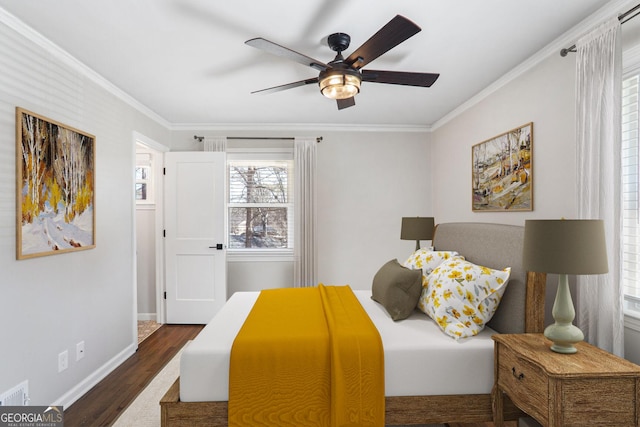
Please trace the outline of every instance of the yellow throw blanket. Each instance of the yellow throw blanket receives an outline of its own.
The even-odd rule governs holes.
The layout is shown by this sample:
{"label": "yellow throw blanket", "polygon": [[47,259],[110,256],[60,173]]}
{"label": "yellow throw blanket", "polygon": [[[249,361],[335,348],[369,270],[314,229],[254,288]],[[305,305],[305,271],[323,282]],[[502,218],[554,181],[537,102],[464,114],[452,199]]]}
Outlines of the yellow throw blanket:
{"label": "yellow throw blanket", "polygon": [[298,288],[276,289],[262,291],[233,344],[230,364],[228,417],[230,426],[384,426],[384,365],[382,344],[378,332],[352,291],[348,286],[319,286],[315,288]]}

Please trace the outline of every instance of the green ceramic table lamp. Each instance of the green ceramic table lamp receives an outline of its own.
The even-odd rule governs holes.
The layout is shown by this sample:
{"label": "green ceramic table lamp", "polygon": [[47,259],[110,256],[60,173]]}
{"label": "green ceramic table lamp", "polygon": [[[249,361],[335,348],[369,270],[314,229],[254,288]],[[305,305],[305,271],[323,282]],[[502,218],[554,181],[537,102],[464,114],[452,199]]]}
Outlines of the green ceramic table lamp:
{"label": "green ceramic table lamp", "polygon": [[553,342],[551,350],[560,353],[575,353],[577,350],[574,344],[585,339],[582,331],[571,323],[576,315],[571,296],[568,279],[569,274],[579,275],[602,274],[608,271],[604,226],[603,220],[563,220],[526,220],[523,254],[523,268],[529,271],[559,274],[559,279],[557,292],[552,312],[555,322],[544,330],[544,335]]}

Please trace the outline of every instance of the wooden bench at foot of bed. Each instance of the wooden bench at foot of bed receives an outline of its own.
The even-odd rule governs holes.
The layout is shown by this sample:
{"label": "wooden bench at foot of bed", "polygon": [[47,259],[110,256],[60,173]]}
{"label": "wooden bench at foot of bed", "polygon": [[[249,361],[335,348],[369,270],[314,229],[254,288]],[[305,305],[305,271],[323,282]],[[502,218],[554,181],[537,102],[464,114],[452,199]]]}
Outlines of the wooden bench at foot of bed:
{"label": "wooden bench at foot of bed", "polygon": [[[475,395],[408,396],[398,397],[385,397],[385,425],[404,425],[434,423],[449,423],[454,422],[465,423],[488,422],[493,421],[491,396],[487,394]],[[161,425],[175,427],[222,426],[227,426],[227,402],[180,402],[179,397],[180,382],[178,377],[160,402],[161,410]],[[513,405],[509,399],[505,397],[504,420],[516,420],[524,414]]]}

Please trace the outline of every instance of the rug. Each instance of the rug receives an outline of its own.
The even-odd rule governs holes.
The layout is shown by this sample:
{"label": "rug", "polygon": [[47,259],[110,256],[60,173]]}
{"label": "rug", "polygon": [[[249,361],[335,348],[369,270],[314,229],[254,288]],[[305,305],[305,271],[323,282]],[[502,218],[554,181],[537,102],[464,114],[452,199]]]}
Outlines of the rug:
{"label": "rug", "polygon": [[[178,377],[180,368],[180,356],[184,347],[174,357],[154,378],[147,386],[114,422],[113,427],[160,427],[160,407],[159,402],[169,388]],[[423,425],[422,427],[444,427],[444,425],[438,424],[436,425]],[[422,426],[411,426],[414,427],[420,427]]]}
{"label": "rug", "polygon": [[162,325],[152,320],[146,321],[138,321],[138,344],[139,344],[153,333],[159,329]]}

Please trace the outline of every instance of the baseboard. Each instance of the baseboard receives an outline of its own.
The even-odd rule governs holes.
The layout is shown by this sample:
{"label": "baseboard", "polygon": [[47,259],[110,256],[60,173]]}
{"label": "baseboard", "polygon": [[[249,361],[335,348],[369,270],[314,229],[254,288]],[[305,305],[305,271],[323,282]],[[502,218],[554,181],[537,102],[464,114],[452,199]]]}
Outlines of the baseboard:
{"label": "baseboard", "polygon": [[62,406],[66,409],[80,398],[132,355],[137,351],[137,342],[131,344],[101,367],[55,401],[51,406]]}
{"label": "baseboard", "polygon": [[138,313],[137,318],[138,321],[156,321],[157,317],[157,314],[155,313]]}

